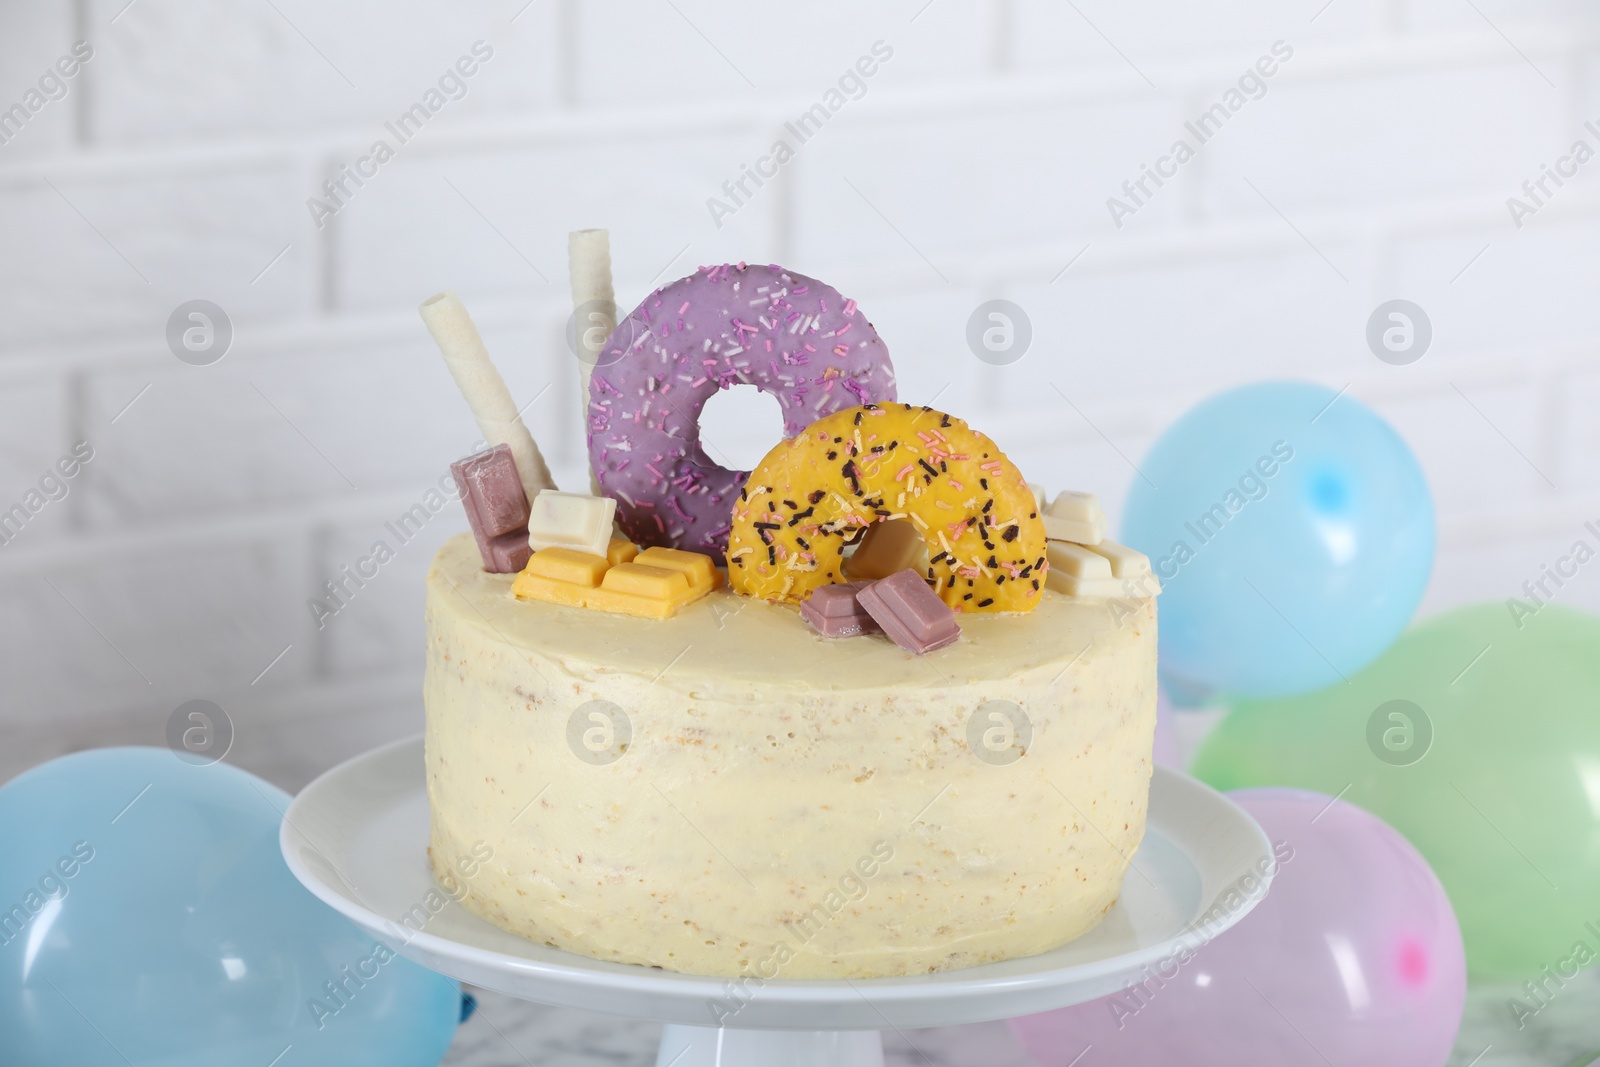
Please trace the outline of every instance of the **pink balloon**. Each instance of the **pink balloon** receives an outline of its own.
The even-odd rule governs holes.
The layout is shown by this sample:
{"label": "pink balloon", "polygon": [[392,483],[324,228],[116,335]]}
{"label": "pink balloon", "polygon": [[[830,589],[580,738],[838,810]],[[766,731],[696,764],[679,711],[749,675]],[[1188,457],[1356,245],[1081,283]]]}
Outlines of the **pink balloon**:
{"label": "pink balloon", "polygon": [[1193,934],[1196,951],[1156,962],[1118,995],[1057,1011],[1013,1020],[1012,1026],[1029,1052],[1045,1067],[1236,1067],[1260,1064],[1276,1067],[1442,1067],[1449,1057],[1465,1006],[1466,974],[1461,934],[1448,898],[1427,863],[1401,835],[1369,812],[1320,794],[1280,788],[1240,790],[1229,795],[1261,823],[1275,847],[1280,864],[1270,892],[1249,916],[1207,945]]}

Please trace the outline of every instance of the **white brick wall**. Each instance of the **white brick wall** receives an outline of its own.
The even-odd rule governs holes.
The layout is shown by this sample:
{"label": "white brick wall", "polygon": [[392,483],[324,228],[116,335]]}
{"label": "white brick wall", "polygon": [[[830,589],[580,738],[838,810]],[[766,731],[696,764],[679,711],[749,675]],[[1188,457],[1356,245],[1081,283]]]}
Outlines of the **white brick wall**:
{"label": "white brick wall", "polygon": [[[1172,418],[1209,391],[1257,378],[1300,376],[1344,386],[1392,419],[1426,465],[1441,513],[1440,561],[1424,610],[1512,593],[1600,510],[1600,355],[1595,346],[1600,184],[1585,172],[1519,230],[1504,203],[1600,116],[1600,18],[1580,0],[1364,0],[1125,4],[1104,0],[901,0],[866,6],[831,0],[776,14],[723,0],[527,0],[219,6],[192,0],[83,0],[0,8],[0,108],[9,108],[78,38],[92,42],[95,58],[0,151],[0,502],[6,508],[79,438],[94,442],[96,460],[0,554],[0,779],[82,744],[160,741],[170,709],[195,696],[222,702],[239,728],[233,759],[293,787],[329,763],[420,724],[421,576],[434,545],[465,523],[451,506],[319,631],[304,601],[415,502],[477,435],[416,318],[415,304],[440,287],[463,293],[519,399],[545,393],[529,413],[560,480],[582,484],[573,363],[559,339],[567,311],[564,233],[580,225],[610,226],[622,302],[703,262],[778,261],[827,279],[862,302],[895,354],[906,399],[940,400],[988,428],[1041,480],[1095,489],[1118,511],[1136,460]],[[1280,38],[1295,57],[1121,230],[1104,203]],[[480,38],[495,51],[454,99],[321,230],[304,206],[327,175],[357,157]],[[798,156],[719,228],[705,205],[880,39],[894,53]],[[1003,295],[1029,309],[1035,349],[1015,368],[988,368],[965,349],[964,323],[978,301]],[[1430,355],[1409,368],[1379,364],[1362,341],[1370,309],[1395,295],[1421,302],[1437,330]],[[217,301],[237,327],[232,351],[209,368],[180,364],[165,347],[167,315],[192,297]],[[760,449],[771,411],[728,403],[716,431],[730,449]],[[1563,596],[1600,609],[1600,585],[1579,580]]]}

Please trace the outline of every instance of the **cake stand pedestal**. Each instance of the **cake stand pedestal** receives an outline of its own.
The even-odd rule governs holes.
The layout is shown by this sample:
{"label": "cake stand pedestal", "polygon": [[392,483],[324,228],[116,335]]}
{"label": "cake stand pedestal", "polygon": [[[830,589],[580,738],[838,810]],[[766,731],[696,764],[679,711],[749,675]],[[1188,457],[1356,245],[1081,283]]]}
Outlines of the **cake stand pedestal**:
{"label": "cake stand pedestal", "polygon": [[814,1067],[818,1065],[838,1065],[842,1067],[884,1067],[882,1042],[878,1031],[767,1031],[707,1028],[668,1024],[664,1029],[656,1067],[756,1067]]}
{"label": "cake stand pedestal", "polygon": [[291,804],[280,830],[280,846],[290,869],[311,892],[398,952],[442,974],[523,1000],[665,1022],[657,1067],[882,1067],[881,1029],[905,1030],[996,1020],[1058,1008],[1104,996],[1156,969],[1183,946],[1194,949],[1244,917],[1266,892],[1272,848],[1261,828],[1237,806],[1201,783],[1158,766],[1154,773],[1146,835],[1123,884],[1121,899],[1100,926],[1078,941],[1041,955],[934,974],[862,980],[752,980],[737,988],[730,981],[594,960],[531,942],[494,927],[453,902],[435,885],[425,859],[429,827],[421,736],[386,745],[342,764],[307,786]]}

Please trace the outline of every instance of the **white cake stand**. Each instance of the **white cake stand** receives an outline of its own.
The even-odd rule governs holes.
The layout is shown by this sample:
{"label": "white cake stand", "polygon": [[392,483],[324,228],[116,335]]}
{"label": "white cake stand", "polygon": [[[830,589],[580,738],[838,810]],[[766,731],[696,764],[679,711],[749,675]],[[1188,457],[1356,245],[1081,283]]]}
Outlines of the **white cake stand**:
{"label": "white cake stand", "polygon": [[[424,859],[429,827],[421,736],[389,744],[338,766],[307,786],[292,803],[281,826],[280,846],[290,869],[311,892],[400,953],[438,972],[518,999],[665,1022],[657,1067],[883,1067],[880,1032],[1004,1019],[1082,1002],[1116,991],[1176,951],[1180,941],[1193,947],[1243,918],[1265,892],[1258,865],[1273,853],[1264,832],[1235,804],[1194,780],[1158,766],[1154,774],[1147,831],[1117,903],[1101,926],[1077,942],[1041,955],[954,971],[900,978],[831,981],[773,980],[739,994],[728,980],[605,962],[551,949],[500,930],[450,901],[434,913],[442,898]],[[714,1022],[712,1003],[736,1004],[745,1001],[720,1029]]]}

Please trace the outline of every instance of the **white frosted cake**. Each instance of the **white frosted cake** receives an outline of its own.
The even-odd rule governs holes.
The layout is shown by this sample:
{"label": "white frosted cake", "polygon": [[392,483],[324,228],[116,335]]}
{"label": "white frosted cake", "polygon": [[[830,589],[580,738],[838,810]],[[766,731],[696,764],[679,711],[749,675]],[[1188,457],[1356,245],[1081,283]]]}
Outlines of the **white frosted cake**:
{"label": "white frosted cake", "polygon": [[[655,292],[606,339],[589,390],[592,494],[557,492],[457,301],[441,294],[423,312],[494,448],[453,465],[473,529],[442,547],[427,577],[426,757],[433,871],[474,914],[536,942],[603,960],[741,979],[869,977],[923,973],[1045,952],[1090,931],[1114,904],[1145,827],[1156,711],[1156,590],[1142,555],[1103,539],[1105,519],[1092,495],[1064,492],[1049,504],[990,439],[944,412],[897,403],[883,343],[851,302],[812,278],[746,265],[711,267]],[[780,396],[787,434],[753,473],[722,470],[701,449],[695,419],[709,394],[743,380]]]}
{"label": "white frosted cake", "polygon": [[[898,976],[1043,952],[1084,934],[1114,902],[1145,823],[1156,705],[1154,599],[1125,616],[1102,601],[1047,593],[1034,612],[963,618],[962,640],[930,658],[908,654],[881,637],[831,641],[807,630],[793,607],[749,600],[721,589],[667,620],[647,621],[513,598],[510,575],[484,573],[471,539],[462,535],[442,548],[427,579],[427,760],[434,868],[443,874],[486,845],[494,853],[469,886],[464,905],[497,925],[548,945],[604,959],[712,975],[763,974],[764,960],[790,978]],[[1032,733],[1025,755],[1010,764],[979,759],[969,741],[969,721],[991,700],[1023,708]],[[592,763],[575,755],[568,724],[575,710],[598,699],[625,713],[632,737],[614,763]]]}

